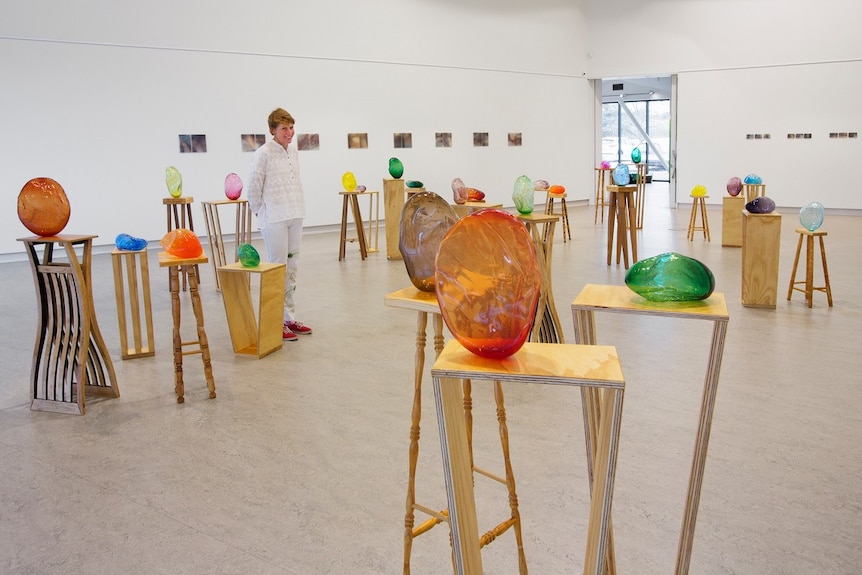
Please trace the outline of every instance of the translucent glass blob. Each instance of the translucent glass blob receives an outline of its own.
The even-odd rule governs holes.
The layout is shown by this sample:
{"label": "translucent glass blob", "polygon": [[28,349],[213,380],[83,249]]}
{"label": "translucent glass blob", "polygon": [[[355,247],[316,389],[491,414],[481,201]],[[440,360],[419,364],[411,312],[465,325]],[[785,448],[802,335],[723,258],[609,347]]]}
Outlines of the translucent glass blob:
{"label": "translucent glass blob", "polygon": [[636,164],[640,164],[642,157],[640,149],[638,147],[634,147],[631,153],[631,157],[632,161]]}
{"label": "translucent glass blob", "polygon": [[467,188],[468,201],[478,202],[480,201],[484,201],[485,193],[481,191],[474,188]]}
{"label": "translucent glass blob", "polygon": [[704,197],[707,193],[707,189],[702,185],[695,185],[691,192],[691,196],[696,197]]}
{"label": "translucent glass blob", "polygon": [[640,260],[633,265],[626,274],[625,283],[633,291],[648,300],[656,302],[701,300],[710,296],[715,289],[715,279],[710,269],[698,260],[674,252],[670,252]]}
{"label": "translucent glass blob", "polygon": [[566,192],[566,188],[564,186],[560,185],[553,185],[548,188],[548,193],[554,195],[561,195],[565,193]]}
{"label": "translucent glass blob", "polygon": [[367,189],[365,185],[357,185],[354,190],[354,191],[359,192],[365,192]]}
{"label": "translucent glass blob", "polygon": [[195,258],[200,257],[203,253],[203,249],[199,239],[192,231],[184,228],[178,228],[169,232],[160,240],[160,244],[165,252],[176,257],[183,258]]}
{"label": "translucent glass blob", "polygon": [[420,192],[410,196],[402,209],[399,234],[399,250],[405,263],[408,275],[414,286],[419,290],[431,292],[435,291],[435,261],[440,244],[448,231],[458,220],[458,216],[452,207],[440,196],[432,192]]}
{"label": "translucent glass blob", "polygon": [[397,179],[401,178],[404,171],[404,167],[401,161],[397,157],[393,157],[389,159],[389,163],[388,170],[392,178]]}
{"label": "translucent glass blob", "polygon": [[468,194],[467,189],[463,182],[460,178],[454,178],[451,185],[453,193],[454,202],[459,205],[463,205],[468,199]]}
{"label": "translucent glass blob", "polygon": [[618,164],[614,169],[612,173],[614,184],[618,186],[625,186],[630,184],[630,173],[627,165],[623,164]]}
{"label": "translucent glass blob", "polygon": [[42,237],[54,236],[64,229],[70,217],[70,206],[64,190],[60,184],[51,178],[40,177],[29,180],[20,191],[17,202],[17,211],[19,219],[30,232]]}
{"label": "translucent glass blob", "polygon": [[226,197],[231,200],[237,200],[241,195],[243,187],[243,183],[240,177],[235,173],[231,173],[226,176],[224,186]]}
{"label": "translucent glass blob", "polygon": [[748,184],[759,185],[763,183],[762,178],[758,175],[753,173],[746,176],[743,183]]}
{"label": "translucent glass blob", "polygon": [[138,251],[144,249],[147,245],[147,241],[143,239],[132,236],[128,234],[122,233],[117,235],[115,241],[115,245],[117,249],[129,251]]}
{"label": "translucent glass blob", "polygon": [[418,188],[423,188],[424,186],[423,182],[415,180],[409,180],[405,182],[405,186],[409,188],[415,189]]}
{"label": "translucent glass blob", "polygon": [[745,204],[745,208],[748,212],[756,214],[764,214],[773,212],[776,207],[775,202],[770,198],[766,196],[760,196]]}
{"label": "translucent glass blob", "polygon": [[357,183],[354,173],[347,171],[342,176],[342,183],[344,190],[349,192],[354,191],[357,185]]}
{"label": "translucent glass blob", "polygon": [[464,217],[455,224],[441,242],[436,261],[436,294],[443,318],[452,335],[468,350],[480,356],[495,359],[505,358],[517,352],[528,338],[534,322],[540,289],[540,273],[534,245],[524,224],[512,214],[495,209],[486,209]]}
{"label": "translucent glass blob", "polygon": [[606,161],[602,161],[600,164],[601,169],[610,169],[610,162]]}
{"label": "translucent glass blob", "polygon": [[731,177],[726,184],[726,188],[729,195],[735,197],[739,195],[742,189],[742,180],[738,177]]}
{"label": "translucent glass blob", "polygon": [[182,177],[179,171],[173,166],[168,166],[166,169],[166,184],[171,197],[178,198],[182,196]]}
{"label": "translucent glass blob", "polygon": [[517,211],[522,214],[531,214],[534,208],[534,186],[532,181],[525,174],[517,178],[515,182],[512,197]]}
{"label": "translucent glass blob", "polygon": [[540,180],[536,180],[532,183],[534,184],[534,189],[537,191],[541,191],[548,190],[550,186],[549,184],[550,183],[545,180],[539,179]]}
{"label": "translucent glass blob", "polygon": [[820,228],[825,218],[825,209],[823,205],[816,201],[812,202],[800,209],[800,223],[808,230],[813,232]]}
{"label": "translucent glass blob", "polygon": [[237,253],[239,261],[243,267],[257,267],[260,262],[260,256],[257,250],[250,244],[244,243],[237,246]]}

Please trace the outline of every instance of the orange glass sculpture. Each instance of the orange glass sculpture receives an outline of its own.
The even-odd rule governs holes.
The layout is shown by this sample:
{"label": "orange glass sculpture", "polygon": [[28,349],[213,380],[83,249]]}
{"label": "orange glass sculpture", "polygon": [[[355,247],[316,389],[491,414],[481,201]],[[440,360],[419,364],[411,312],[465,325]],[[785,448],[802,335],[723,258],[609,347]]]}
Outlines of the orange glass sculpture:
{"label": "orange glass sculpture", "polygon": [[160,243],[165,252],[176,257],[183,258],[195,258],[200,257],[203,253],[203,249],[199,239],[192,231],[184,228],[179,228],[169,232],[161,239]]}
{"label": "orange glass sculpture", "polygon": [[561,185],[551,185],[548,189],[548,193],[552,194],[553,195],[561,195],[565,193],[566,191],[565,187]]}
{"label": "orange glass sculpture", "polygon": [[64,229],[70,217],[70,206],[64,190],[60,184],[51,178],[42,177],[32,179],[25,184],[18,196],[18,216],[23,225],[31,232],[42,237],[54,236]]}
{"label": "orange glass sculpture", "polygon": [[500,359],[510,356],[520,349],[529,336],[535,319],[541,281],[535,246],[524,224],[511,214],[495,209],[486,209],[464,217],[452,227],[441,242],[437,256],[435,277],[437,298],[444,321],[452,334],[465,348],[482,357]]}
{"label": "orange glass sculpture", "polygon": [[479,202],[484,201],[485,197],[485,193],[481,191],[474,188],[467,188],[468,201]]}

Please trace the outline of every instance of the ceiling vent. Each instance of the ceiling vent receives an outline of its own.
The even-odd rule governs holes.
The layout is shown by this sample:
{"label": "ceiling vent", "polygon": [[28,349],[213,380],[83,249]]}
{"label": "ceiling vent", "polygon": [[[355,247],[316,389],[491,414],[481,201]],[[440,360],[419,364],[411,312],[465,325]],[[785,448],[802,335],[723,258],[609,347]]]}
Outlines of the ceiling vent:
{"label": "ceiling vent", "polygon": [[616,83],[612,85],[612,90],[615,91],[621,91],[625,88],[624,87],[623,83]]}

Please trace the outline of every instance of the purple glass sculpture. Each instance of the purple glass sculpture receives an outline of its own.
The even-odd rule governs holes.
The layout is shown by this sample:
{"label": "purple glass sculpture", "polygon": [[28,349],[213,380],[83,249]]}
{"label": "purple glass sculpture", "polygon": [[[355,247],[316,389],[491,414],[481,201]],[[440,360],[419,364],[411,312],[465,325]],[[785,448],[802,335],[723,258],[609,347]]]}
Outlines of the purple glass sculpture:
{"label": "purple glass sculpture", "polygon": [[773,212],[776,207],[775,202],[770,198],[766,196],[760,196],[745,204],[745,209],[749,212],[755,214],[765,214]]}
{"label": "purple glass sculpture", "polygon": [[402,208],[399,237],[399,249],[412,283],[419,290],[431,292],[435,291],[435,261],[440,243],[448,231],[458,220],[458,216],[452,207],[440,196],[432,192],[419,192],[409,197]]}
{"label": "purple glass sculpture", "polygon": [[467,189],[463,182],[460,178],[454,178],[451,185],[453,191],[454,201],[456,204],[461,205],[468,201],[468,194]]}
{"label": "purple glass sculpture", "polygon": [[742,180],[738,177],[731,177],[726,184],[726,188],[729,195],[735,197],[739,195],[742,189]]}

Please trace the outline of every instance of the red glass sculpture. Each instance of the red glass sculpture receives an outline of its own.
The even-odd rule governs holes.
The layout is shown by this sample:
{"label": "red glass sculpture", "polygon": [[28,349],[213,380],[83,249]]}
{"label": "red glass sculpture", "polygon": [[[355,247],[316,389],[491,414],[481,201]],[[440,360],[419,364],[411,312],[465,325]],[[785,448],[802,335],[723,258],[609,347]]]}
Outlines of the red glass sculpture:
{"label": "red glass sculpture", "polygon": [[183,228],[179,228],[169,232],[161,239],[160,243],[165,252],[176,257],[183,258],[195,258],[200,257],[203,253],[203,249],[199,239],[192,231]]}
{"label": "red glass sculpture", "polygon": [[534,244],[523,223],[509,213],[494,209],[486,209],[464,217],[453,226],[441,242],[436,260],[436,293],[444,321],[452,334],[465,348],[482,357],[500,359],[510,356],[519,350],[527,339],[534,322],[540,289],[540,273]]}
{"label": "red glass sculpture", "polygon": [[17,211],[19,219],[28,230],[37,235],[43,237],[53,236],[61,232],[65,227],[70,217],[70,206],[64,190],[60,184],[51,178],[42,177],[32,179],[26,183],[19,194]]}

